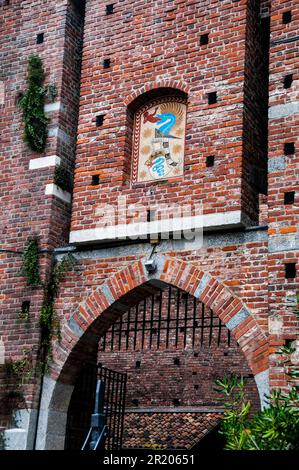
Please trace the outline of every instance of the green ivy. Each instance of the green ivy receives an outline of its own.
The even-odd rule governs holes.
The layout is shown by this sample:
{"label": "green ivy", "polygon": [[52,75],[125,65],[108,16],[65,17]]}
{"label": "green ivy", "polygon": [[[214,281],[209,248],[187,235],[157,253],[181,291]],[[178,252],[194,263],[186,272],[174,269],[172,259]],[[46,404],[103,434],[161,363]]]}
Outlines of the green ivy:
{"label": "green ivy", "polygon": [[48,361],[51,356],[51,341],[54,335],[60,336],[60,327],[59,320],[56,314],[54,307],[55,298],[57,295],[60,283],[69,267],[74,264],[74,258],[71,254],[64,256],[60,262],[55,262],[49,278],[44,286],[44,300],[42,305],[40,317],[41,337],[41,349],[42,347],[40,366],[43,374],[47,369]]}
{"label": "green ivy", "polygon": [[28,86],[20,100],[19,104],[23,112],[24,132],[24,140],[28,145],[31,150],[42,153],[45,149],[47,138],[47,133],[48,119],[45,114],[44,108],[46,91],[43,85],[44,79],[44,73],[41,59],[35,55],[30,55],[28,61],[28,76],[27,80]]}
{"label": "green ivy", "polygon": [[18,360],[12,360],[8,361],[6,365],[6,369],[9,374],[13,375],[15,379],[18,386],[21,386],[30,381],[33,375],[33,371],[32,358],[31,351],[28,349],[24,349],[23,352],[24,356]]}
{"label": "green ivy", "polygon": [[54,181],[54,183],[58,186],[63,190],[70,192],[72,191],[72,179],[71,175],[69,171],[65,166],[60,165],[55,168]]}
{"label": "green ivy", "polygon": [[37,238],[32,238],[26,243],[25,249],[23,253],[22,260],[21,274],[26,278],[28,286],[36,287],[36,286],[40,285],[39,260],[39,244]]}

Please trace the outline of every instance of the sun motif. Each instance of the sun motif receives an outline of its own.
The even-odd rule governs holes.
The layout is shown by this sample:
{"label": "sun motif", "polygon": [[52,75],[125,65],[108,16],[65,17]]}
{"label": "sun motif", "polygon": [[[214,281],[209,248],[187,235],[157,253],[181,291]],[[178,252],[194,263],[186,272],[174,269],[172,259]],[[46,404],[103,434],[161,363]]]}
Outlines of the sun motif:
{"label": "sun motif", "polygon": [[180,127],[180,129],[179,127],[176,131],[176,134],[179,136],[183,135],[184,131],[184,129]]}
{"label": "sun motif", "polygon": [[140,172],[140,178],[144,179],[145,177],[146,179],[147,174],[144,170]]}
{"label": "sun motif", "polygon": [[143,155],[147,155],[149,152],[150,154],[151,148],[149,145],[146,145],[142,147],[141,152]]}
{"label": "sun motif", "polygon": [[145,129],[143,132],[143,136],[144,138],[148,138],[150,137],[152,133],[151,129]]}
{"label": "sun motif", "polygon": [[175,155],[180,154],[182,150],[182,146],[178,144],[175,144],[173,148],[173,152]]}
{"label": "sun motif", "polygon": [[173,172],[175,175],[179,175],[181,173],[181,169],[179,168],[175,168]]}

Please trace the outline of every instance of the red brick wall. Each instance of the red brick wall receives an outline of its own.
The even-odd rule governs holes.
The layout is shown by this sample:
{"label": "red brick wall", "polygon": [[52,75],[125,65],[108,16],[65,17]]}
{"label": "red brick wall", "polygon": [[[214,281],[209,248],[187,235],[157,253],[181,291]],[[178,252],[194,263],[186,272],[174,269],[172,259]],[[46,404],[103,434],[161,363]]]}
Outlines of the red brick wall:
{"label": "red brick wall", "polygon": [[[259,96],[252,98],[252,93],[257,87],[256,69],[255,65],[260,55],[257,30],[258,9],[253,8],[254,2],[241,1],[235,2],[214,0],[201,2],[133,2],[127,1],[114,3],[114,14],[106,16],[105,5],[94,1],[87,2],[85,36],[81,85],[81,95],[72,226],[72,230],[95,228],[97,221],[95,212],[99,200],[104,203],[115,203],[118,195],[126,195],[129,203],[138,201],[145,204],[163,201],[180,203],[185,202],[187,194],[194,202],[204,202],[204,213],[243,209],[253,220],[257,221],[257,201],[256,190],[250,186],[246,159],[251,164],[264,159],[264,153],[260,148],[257,124]],[[163,185],[146,183],[130,184],[131,155],[128,140],[130,133],[126,106],[140,93],[157,86],[178,88],[188,92],[188,110],[186,140],[185,176]],[[217,90],[219,102],[208,106],[206,93]],[[207,155],[215,155],[215,167],[207,169],[205,161]],[[100,186],[91,186],[91,174],[100,174]],[[95,119],[98,114],[105,114],[104,126],[96,127]],[[204,33],[209,33],[209,45],[200,46],[200,36]],[[111,58],[111,69],[103,69],[102,61],[106,58]],[[149,186],[151,190],[150,201],[148,197]],[[247,76],[244,89],[244,72]],[[241,174],[245,175],[241,185]]]}
{"label": "red brick wall", "polygon": [[[88,0],[87,5],[81,87],[72,230],[88,229],[96,226],[95,210],[99,202],[115,202],[118,195],[126,195],[130,203],[138,200],[146,204],[150,201],[203,202],[205,212],[222,212],[241,208],[254,222],[258,220],[257,189],[252,178],[252,165],[264,170],[266,153],[263,130],[266,95],[260,84],[266,82],[264,59],[266,52],[261,43],[257,2],[220,0],[159,2],[137,1],[115,2],[115,14],[105,16],[105,3]],[[29,236],[39,235],[41,249],[51,250],[68,242],[70,206],[53,197],[44,195],[46,183],[53,183],[54,167],[29,172],[29,160],[42,156],[58,155],[71,171],[75,157],[80,51],[83,22],[82,13],[69,1],[56,2],[40,0],[35,2],[14,0],[5,6],[0,4],[3,21],[0,26],[1,47],[0,78],[5,88],[4,101],[0,99],[1,156],[0,192],[1,250],[0,257],[1,301],[0,334],[6,345],[6,358],[22,358],[23,349],[29,347],[35,355],[39,341],[39,315],[43,294],[41,289],[28,289],[19,273],[22,251]],[[298,6],[296,0],[261,2],[261,11],[264,16],[271,5],[269,160],[268,196],[260,196],[260,224],[268,223],[269,246],[261,231],[250,241],[245,237],[225,240],[216,234],[202,250],[173,251],[168,254],[186,261],[218,278],[248,307],[263,332],[267,334],[269,317],[276,313],[283,322],[282,330],[271,334],[271,353],[286,340],[298,336],[298,322],[285,300],[298,290],[298,273],[295,279],[285,279],[285,263],[298,263],[298,169],[298,114],[289,110],[297,102],[298,66],[297,41],[286,41],[298,33]],[[157,86],[168,88],[177,87],[189,95],[184,178],[161,185],[139,184],[131,185],[130,124],[132,115],[127,113],[127,104],[133,110],[136,96]],[[61,101],[67,108],[49,113],[50,129],[57,126],[69,136],[68,143],[55,136],[49,137],[45,154],[32,153],[23,143],[21,113],[17,105],[18,94],[25,89],[27,60],[30,53],[38,53],[43,60],[45,71],[45,86],[55,82],[59,91],[55,101]],[[98,286],[141,256],[134,253],[123,255],[116,251],[108,257],[87,259],[83,253],[61,287],[56,307],[62,326]],[[221,349],[202,352],[200,357],[207,365],[210,382],[206,380],[203,395],[207,396],[218,361],[235,371],[249,371],[235,345],[231,356],[221,356]],[[271,354],[271,386],[286,386],[286,381],[276,355]],[[1,427],[8,423],[7,411],[2,400],[8,389],[4,368],[0,366],[0,400],[2,407]],[[137,355],[129,353],[127,359],[112,355],[106,365],[121,365],[131,371]],[[171,361],[172,353],[141,354],[147,371],[153,361]],[[183,351],[187,366],[183,371],[184,385],[192,388],[188,369],[196,367],[191,353]],[[78,361],[95,357],[96,344],[82,343]],[[31,300],[30,322],[19,319],[22,300]],[[43,253],[41,259],[42,279],[50,271],[51,253]],[[31,383],[26,389],[27,406],[31,407],[38,389]],[[169,388],[184,394],[181,389],[173,388],[179,371],[169,366]],[[282,88],[283,76],[292,72],[294,80],[291,89]],[[208,107],[206,92],[217,91],[219,102]],[[295,142],[295,155],[284,156],[284,142]],[[284,205],[285,191],[295,191],[295,204]],[[282,12],[292,9],[293,21],[282,25]],[[70,357],[67,381],[73,382],[75,367]],[[207,169],[204,158],[215,154],[215,167]],[[97,114],[105,114],[104,125],[99,128],[94,125]],[[200,36],[209,32],[209,45],[199,46]],[[91,174],[100,174],[100,186],[91,186]],[[36,45],[36,33],[45,32],[45,43]],[[111,69],[103,69],[102,60],[111,58]],[[276,105],[285,105],[289,112],[273,110]],[[147,373],[140,372],[143,383],[148,381]],[[160,380],[159,374],[152,376],[156,385]],[[64,344],[70,339],[62,338]]]}
{"label": "red brick wall", "polygon": [[[134,400],[138,399],[138,406],[148,408],[167,406],[174,406],[174,399],[179,400],[179,406],[195,406],[220,407],[218,399],[220,395],[214,391],[215,379],[223,377],[224,370],[227,374],[243,375],[248,382],[247,395],[255,405],[255,409],[259,408],[260,404],[255,383],[253,377],[249,377],[251,372],[243,355],[237,347],[236,343],[233,339],[229,348],[224,345],[217,347],[214,343],[211,347],[178,349],[174,350],[166,350],[162,346],[161,350],[128,352],[99,352],[99,359],[103,366],[128,374],[126,407],[136,408]],[[136,369],[136,360],[141,362],[140,368]],[[173,364],[176,358],[180,360],[180,365]]]}
{"label": "red brick wall", "polygon": [[[38,348],[39,338],[39,317],[43,294],[41,288],[28,288],[23,277],[19,273],[21,265],[21,254],[29,237],[38,235],[41,250],[50,250],[67,242],[71,206],[52,196],[45,196],[46,184],[53,183],[54,166],[35,170],[29,170],[29,159],[56,155],[71,169],[74,164],[80,69],[80,44],[82,37],[83,16],[71,1],[56,2],[40,0],[35,2],[25,1],[14,1],[1,8],[0,42],[1,46],[0,79],[4,84],[4,99],[0,107],[1,152],[0,159],[1,172],[0,215],[1,224],[0,283],[1,312],[0,317],[0,334],[6,346],[6,359],[21,359],[24,349],[32,349],[34,359]],[[17,103],[20,95],[26,88],[27,62],[30,54],[37,54],[42,58],[45,74],[45,86],[55,83],[58,92],[54,102],[63,102],[65,109],[49,113],[49,131],[57,126],[69,135],[70,139],[67,145],[59,138],[49,135],[45,151],[41,154],[31,151],[23,141],[22,115]],[[51,261],[51,253],[43,253],[40,260],[41,276],[43,280],[49,272]],[[7,393],[4,367],[1,371],[0,392],[1,414],[6,412],[2,397]],[[26,322],[20,318],[21,303],[25,300],[30,300],[30,320]],[[29,386],[27,395],[29,406],[37,389]],[[44,32],[44,43],[36,45],[36,34]]]}
{"label": "red brick wall", "polygon": [[[274,0],[272,4],[271,27],[270,72],[269,103],[270,107],[269,132],[269,190],[268,194],[269,216],[269,305],[271,313],[279,315],[283,322],[282,330],[272,337],[275,349],[275,343],[287,339],[293,339],[298,336],[298,323],[291,307],[287,307],[287,297],[293,297],[298,288],[299,275],[298,256],[298,192],[299,188],[298,177],[298,169],[299,165],[298,152],[299,143],[298,138],[298,131],[299,117],[298,110],[294,113],[288,111],[289,107],[298,101],[298,41],[288,41],[298,34],[298,17],[299,13],[298,2],[290,0],[286,2]],[[282,368],[273,369],[271,379],[274,386],[282,386],[286,383]],[[297,271],[296,277],[292,279],[285,279],[285,263],[296,263]],[[295,191],[295,203],[284,205],[284,192]],[[284,145],[288,142],[295,142],[295,153],[291,155],[284,155]],[[293,82],[290,88],[284,88],[283,83],[286,74],[293,74]],[[292,22],[283,25],[283,12],[292,11]],[[273,356],[273,365],[277,362],[277,357]],[[283,105],[281,109],[275,108],[279,105]]]}

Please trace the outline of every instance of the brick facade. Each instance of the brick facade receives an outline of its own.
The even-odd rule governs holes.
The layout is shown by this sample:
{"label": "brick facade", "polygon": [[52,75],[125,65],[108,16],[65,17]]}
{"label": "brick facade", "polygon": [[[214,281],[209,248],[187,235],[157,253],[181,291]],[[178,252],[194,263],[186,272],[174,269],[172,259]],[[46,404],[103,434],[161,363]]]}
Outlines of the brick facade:
{"label": "brick facade", "polygon": [[[20,273],[22,252],[29,237],[39,236],[41,277],[44,281],[51,271],[52,261],[71,251],[77,260],[62,282],[55,303],[55,310],[61,324],[61,338],[54,338],[51,363],[43,387],[43,400],[48,398],[45,382],[54,386],[48,412],[66,415],[68,402],[61,408],[56,399],[61,390],[72,390],[84,363],[99,360],[109,367],[129,372],[128,407],[135,397],[146,407],[173,407],[172,398],[178,398],[184,406],[215,406],[212,382],[224,369],[249,376],[249,393],[256,404],[268,389],[287,387],[287,381],[276,350],[287,341],[298,337],[298,322],[293,312],[298,284],[298,114],[298,6],[296,0],[251,0],[159,1],[115,2],[112,14],[106,15],[106,4],[97,0],[26,1],[0,2],[1,32],[0,93],[1,167],[0,335],[5,347],[5,361],[22,358],[24,349],[30,349],[35,363],[38,357],[40,338],[39,316],[43,298],[43,288],[29,288]],[[149,287],[162,282],[188,293],[210,308],[231,332],[232,342],[229,348],[212,346],[201,349],[183,347],[172,349],[99,352],[99,342],[123,312],[145,298]],[[171,96],[187,99],[184,175],[171,180],[140,183],[132,183],[132,137],[136,110],[157,98]],[[128,204],[142,204],[148,209],[157,209],[162,203],[183,204],[201,204],[207,221],[201,245],[198,241],[160,240],[152,257],[157,264],[157,271],[151,275],[144,266],[154,247],[150,241],[114,240],[111,244],[99,234],[99,206],[105,204],[116,206],[119,196],[126,196]],[[43,154],[31,152],[22,140],[22,119],[18,101],[26,86],[27,59],[33,52],[42,58],[45,71],[45,86],[56,84],[57,94],[53,102],[47,94],[46,106],[49,122],[47,147]],[[11,408],[38,409],[40,405],[40,380],[38,376],[22,387],[23,402],[13,403],[13,385],[0,362],[0,429],[13,428]],[[75,174],[72,204],[66,201],[69,195],[56,188],[56,194],[46,194],[46,187],[54,183],[55,163],[38,168],[38,157],[53,163],[53,157]],[[48,422],[48,440],[39,448],[63,448],[64,434],[55,436]],[[30,300],[30,318],[27,322],[18,315],[23,302]],[[207,93],[217,92],[217,102],[209,105]],[[36,35],[44,32],[44,42],[37,44]],[[206,166],[207,156],[214,156],[214,165]],[[173,364],[174,355],[180,359],[179,371]],[[201,44],[203,34],[208,34],[207,44]],[[97,125],[97,116],[104,116],[102,125]],[[143,367],[136,371],[135,363],[140,360]],[[110,66],[104,68],[104,59],[110,59]],[[36,434],[34,419],[30,433]],[[34,445],[26,438],[25,448]]]}

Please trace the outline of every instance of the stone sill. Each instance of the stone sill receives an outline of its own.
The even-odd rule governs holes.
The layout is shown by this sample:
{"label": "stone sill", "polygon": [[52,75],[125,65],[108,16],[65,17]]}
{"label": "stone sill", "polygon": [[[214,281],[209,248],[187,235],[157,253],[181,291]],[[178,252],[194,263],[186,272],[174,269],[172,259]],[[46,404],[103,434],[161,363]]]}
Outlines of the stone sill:
{"label": "stone sill", "polygon": [[158,234],[162,239],[168,239],[170,234],[178,239],[182,230],[185,231],[192,230],[199,234],[205,231],[226,230],[244,228],[249,225],[252,225],[246,216],[239,210],[220,213],[206,214],[198,216],[186,217],[147,222],[141,222],[129,224],[123,224],[91,229],[70,231],[70,243],[75,245],[102,242],[113,242],[117,240],[146,240],[149,235],[153,239],[158,238]]}

